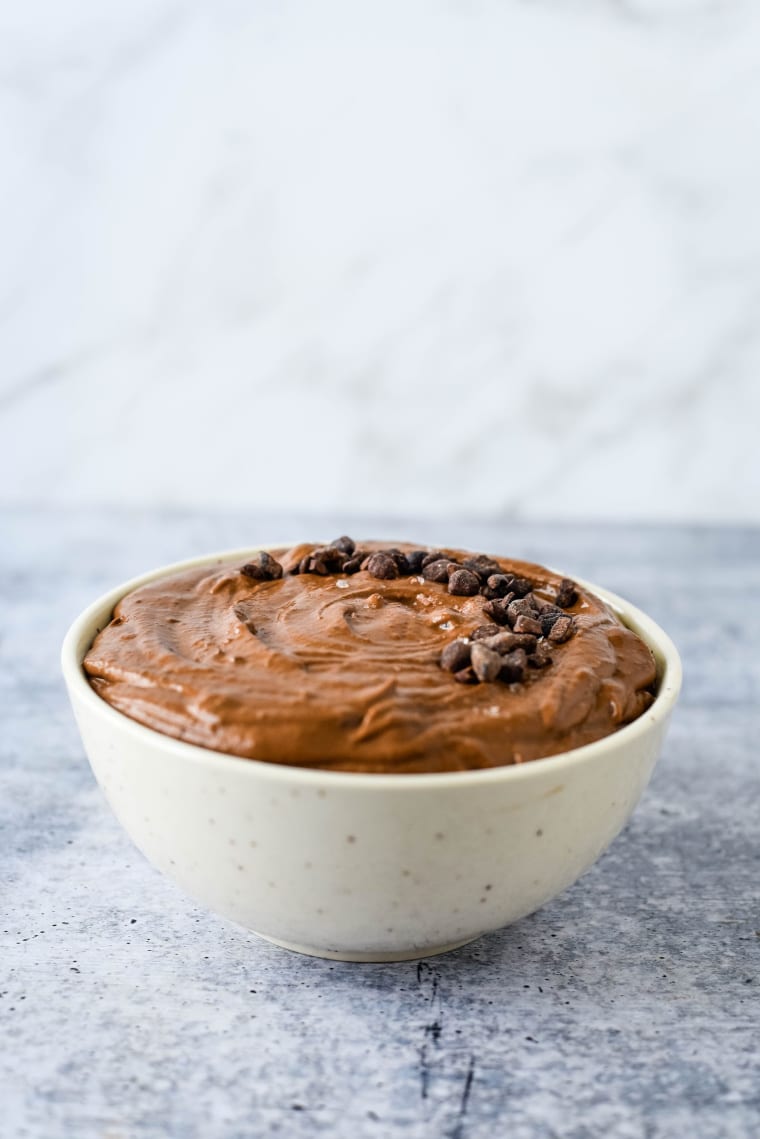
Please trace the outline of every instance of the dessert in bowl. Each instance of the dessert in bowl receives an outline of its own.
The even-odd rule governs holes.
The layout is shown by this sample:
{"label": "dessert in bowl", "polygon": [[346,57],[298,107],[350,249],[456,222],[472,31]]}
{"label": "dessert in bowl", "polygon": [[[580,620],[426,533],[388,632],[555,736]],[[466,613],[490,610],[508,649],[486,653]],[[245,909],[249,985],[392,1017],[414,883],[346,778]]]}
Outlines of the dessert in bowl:
{"label": "dessert in bowl", "polygon": [[442,952],[531,912],[580,877],[625,824],[649,777],[681,682],[678,655],[666,635],[645,615],[607,592],[529,564],[451,550],[435,551],[339,539],[335,544],[216,555],[172,566],[127,583],[100,599],[75,621],[63,645],[64,674],[92,768],[119,820],[148,859],[199,901],[274,942],[309,953],[351,960],[393,960]]}

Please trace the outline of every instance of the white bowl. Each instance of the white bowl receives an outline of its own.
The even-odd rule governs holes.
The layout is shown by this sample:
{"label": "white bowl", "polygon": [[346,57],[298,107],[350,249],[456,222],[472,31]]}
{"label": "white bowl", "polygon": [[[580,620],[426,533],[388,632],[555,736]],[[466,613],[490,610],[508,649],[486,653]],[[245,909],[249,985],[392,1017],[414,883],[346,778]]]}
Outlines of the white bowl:
{"label": "white bowl", "polygon": [[374,775],[324,771],[264,763],[203,749],[149,729],[112,708],[90,688],[80,663],[98,631],[107,623],[117,602],[127,593],[156,578],[196,566],[246,560],[251,549],[185,561],[130,580],[97,600],[72,624],[62,647],[63,673],[91,767],[118,820],[148,860],[200,903],[279,945],[321,957],[355,961],[403,960],[444,952],[526,916],[576,881],[595,861],[624,826],[650,778],[681,683],[680,657],[671,641],[649,617],[606,590],[582,583],[605,601],[652,649],[658,665],[659,687],[655,702],[639,719],[601,740],[551,758],[493,769],[439,774]]}

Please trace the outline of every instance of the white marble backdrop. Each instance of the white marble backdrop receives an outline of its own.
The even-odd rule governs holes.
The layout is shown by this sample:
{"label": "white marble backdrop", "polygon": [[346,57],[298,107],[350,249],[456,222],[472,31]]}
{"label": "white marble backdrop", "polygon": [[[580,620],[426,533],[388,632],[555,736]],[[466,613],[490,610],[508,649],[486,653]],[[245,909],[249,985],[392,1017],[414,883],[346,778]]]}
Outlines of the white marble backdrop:
{"label": "white marble backdrop", "polygon": [[760,4],[757,0],[500,0],[494,2],[175,0],[27,0],[0,6],[0,500],[11,503],[150,503],[361,511],[760,521]]}

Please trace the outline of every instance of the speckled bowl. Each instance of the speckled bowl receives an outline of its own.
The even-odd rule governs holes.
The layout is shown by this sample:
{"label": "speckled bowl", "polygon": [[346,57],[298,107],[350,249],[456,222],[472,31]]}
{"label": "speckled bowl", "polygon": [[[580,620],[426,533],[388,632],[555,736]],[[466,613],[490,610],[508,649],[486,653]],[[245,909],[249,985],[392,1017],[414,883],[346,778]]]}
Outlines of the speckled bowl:
{"label": "speckled bowl", "polygon": [[419,775],[362,775],[273,765],[213,752],[160,734],[126,717],[95,695],[81,668],[83,656],[123,595],[156,578],[195,566],[245,560],[251,549],[181,562],[129,581],[97,600],[71,626],[62,649],[62,668],[85,748],[97,780],[123,827],[150,862],[199,902],[279,945],[321,957],[355,961],[403,960],[444,952],[529,914],[574,882],[591,866],[624,826],[650,777],[681,682],[680,659],[671,641],[650,618],[605,590],[587,584],[653,649],[659,669],[659,693],[646,714],[603,740],[548,759],[482,771]]}

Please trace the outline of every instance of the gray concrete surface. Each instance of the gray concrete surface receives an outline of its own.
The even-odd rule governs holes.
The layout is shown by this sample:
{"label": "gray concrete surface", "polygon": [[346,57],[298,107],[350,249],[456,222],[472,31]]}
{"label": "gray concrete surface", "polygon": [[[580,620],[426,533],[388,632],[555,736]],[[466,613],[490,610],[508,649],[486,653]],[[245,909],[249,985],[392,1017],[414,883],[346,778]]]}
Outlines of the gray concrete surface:
{"label": "gray concrete surface", "polygon": [[[8,511],[0,514],[0,844],[0,1134],[5,1139],[242,1139],[279,1134],[286,1137],[508,1139],[611,1137],[615,1139],[755,1139],[760,1133],[760,532],[752,530],[558,526],[467,522],[423,524],[284,517],[156,513]],[[407,536],[534,558],[606,585],[641,605],[670,631],[684,655],[684,693],[653,782],[628,828],[591,872],[560,898],[522,922],[450,955],[420,963],[356,966],[291,956],[199,909],[146,864],[114,821],[90,775],[59,677],[57,653],[67,623],[95,595],[137,572],[184,556],[258,541],[327,536],[344,529],[366,536]]]}

